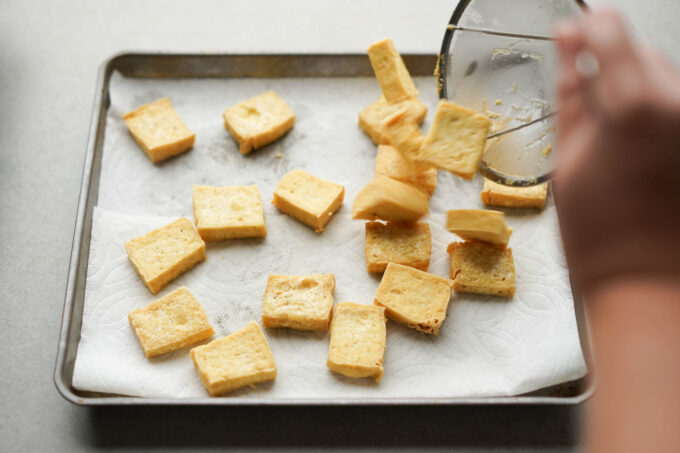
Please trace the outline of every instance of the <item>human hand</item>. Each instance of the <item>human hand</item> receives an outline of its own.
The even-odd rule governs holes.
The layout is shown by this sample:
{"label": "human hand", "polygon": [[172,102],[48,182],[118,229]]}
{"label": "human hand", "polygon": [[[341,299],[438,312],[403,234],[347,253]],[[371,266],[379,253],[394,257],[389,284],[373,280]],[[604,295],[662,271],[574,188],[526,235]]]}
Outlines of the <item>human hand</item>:
{"label": "human hand", "polygon": [[[566,254],[573,282],[581,291],[587,293],[609,280],[631,276],[680,278],[680,76],[671,63],[656,50],[633,42],[620,15],[612,10],[599,10],[559,26],[556,32],[561,67],[558,89],[559,113],[557,123],[556,175],[553,185]],[[590,77],[578,71],[577,56],[584,51],[591,53],[599,62],[599,73]]]}

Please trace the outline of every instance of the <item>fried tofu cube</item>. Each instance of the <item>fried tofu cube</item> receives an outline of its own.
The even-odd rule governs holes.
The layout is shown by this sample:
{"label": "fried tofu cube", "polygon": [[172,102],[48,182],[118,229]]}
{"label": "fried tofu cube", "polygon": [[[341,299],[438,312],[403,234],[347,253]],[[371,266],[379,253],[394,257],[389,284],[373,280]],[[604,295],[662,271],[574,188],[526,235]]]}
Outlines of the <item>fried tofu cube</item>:
{"label": "fried tofu cube", "polygon": [[288,104],[273,91],[268,91],[260,95],[248,99],[225,110],[223,117],[225,127],[239,144],[241,154],[247,154],[253,150],[264,146],[273,142],[281,137],[295,125],[295,116]]}
{"label": "fried tofu cube", "polygon": [[511,297],[515,295],[515,272],[512,252],[510,248],[503,249],[488,243],[476,241],[456,242],[450,244],[447,250],[450,256],[450,275],[454,282],[453,288],[455,292],[484,294]]}
{"label": "fried tofu cube", "polygon": [[194,145],[195,135],[184,123],[179,115],[174,109],[169,98],[164,98],[144,105],[122,116],[131,135],[153,163],[159,162],[189,150]]}
{"label": "fried tofu cube", "polygon": [[464,239],[469,240],[478,240],[487,242],[498,245],[503,247],[507,246],[508,242],[513,230],[506,225],[504,213],[498,211],[486,210],[469,210],[461,209],[447,211],[447,229]]}
{"label": "fried tofu cube", "polygon": [[197,226],[198,232],[204,241],[217,241],[225,239],[238,238],[265,237],[267,233],[264,217],[264,211],[259,191],[256,185],[246,186],[237,186],[215,187],[194,185],[193,190],[193,201],[195,222]]}
{"label": "fried tofu cube", "polygon": [[410,267],[394,263],[389,263],[378,288],[374,301],[375,305],[385,307],[387,316],[403,325],[425,333],[437,335],[446,317],[446,313],[453,285],[453,281]]}
{"label": "fried tofu cube", "polygon": [[202,307],[186,287],[181,287],[176,290],[142,308],[137,308],[129,313],[128,318],[134,332],[146,357],[149,358],[164,354],[198,342],[212,336],[214,332]]}
{"label": "fried tofu cube", "polygon": [[407,109],[401,109],[385,118],[381,124],[381,133],[385,142],[398,150],[407,159],[414,161],[418,158],[418,154],[424,140],[421,130]]}
{"label": "fried tofu cube", "polygon": [[518,208],[543,208],[547,197],[548,183],[545,183],[529,187],[511,187],[503,185],[484,179],[484,186],[481,195],[481,200],[485,205]]}
{"label": "fried tofu cube", "polygon": [[406,158],[398,151],[394,147],[387,145],[379,145],[377,154],[375,174],[386,176],[390,178],[419,188],[425,191],[430,195],[434,192],[437,182],[437,170],[434,166],[420,164]]}
{"label": "fried tofu cube", "polygon": [[361,378],[372,377],[377,382],[382,378],[384,371],[383,366],[386,344],[386,322],[384,308],[347,302],[343,302],[337,305],[330,328],[330,341],[327,365],[330,370],[352,378]]}
{"label": "fried tofu cube", "polygon": [[204,386],[213,397],[225,394],[246,386],[253,386],[259,383],[275,380],[277,371],[273,354],[261,329],[255,321],[251,321],[247,326],[224,337],[214,340],[207,344],[193,348],[190,353],[196,369]]}
{"label": "fried tofu cube", "polygon": [[321,274],[317,275],[296,276],[280,275],[269,275],[264,296],[262,311],[262,326],[271,328],[286,327],[301,330],[328,330],[333,306],[333,294],[335,287],[335,279],[334,274]]}
{"label": "fried tofu cube", "polygon": [[409,115],[416,124],[421,124],[425,119],[427,112],[427,107],[418,98],[412,98],[393,104],[388,104],[382,94],[377,101],[368,106],[359,113],[359,126],[371,139],[377,145],[387,143],[386,139],[382,136],[381,125],[383,120],[392,114],[402,109],[406,109]]}
{"label": "fried tofu cube", "polygon": [[293,170],[283,177],[275,189],[272,203],[282,212],[291,216],[311,227],[317,232],[322,232],[334,213],[340,208],[343,202],[345,190],[343,186],[321,179],[301,170]]}
{"label": "fried tofu cube", "polygon": [[389,222],[385,224],[378,222],[366,222],[365,253],[368,273],[383,273],[390,262],[400,264],[427,271],[429,264],[431,252],[431,234],[429,225],[425,223],[403,223]]}
{"label": "fried tofu cube", "polygon": [[485,148],[490,122],[486,116],[442,99],[439,104],[431,127],[418,154],[417,160],[428,163],[442,169],[447,170],[465,179],[472,179],[477,171]]}
{"label": "fried tofu cube", "polygon": [[387,38],[373,43],[368,49],[368,55],[375,74],[387,102],[391,104],[397,103],[409,98],[416,97],[419,93],[399,53],[397,52],[392,39]]}
{"label": "fried tofu cube", "polygon": [[404,222],[415,222],[429,211],[429,199],[426,193],[412,186],[378,174],[374,179],[365,186],[355,197],[352,208],[353,219],[373,220],[380,219],[387,221]]}
{"label": "fried tofu cube", "polygon": [[183,217],[163,227],[128,241],[125,246],[129,259],[142,280],[154,295],[161,290],[164,285],[206,258],[206,248],[205,244],[190,221]]}

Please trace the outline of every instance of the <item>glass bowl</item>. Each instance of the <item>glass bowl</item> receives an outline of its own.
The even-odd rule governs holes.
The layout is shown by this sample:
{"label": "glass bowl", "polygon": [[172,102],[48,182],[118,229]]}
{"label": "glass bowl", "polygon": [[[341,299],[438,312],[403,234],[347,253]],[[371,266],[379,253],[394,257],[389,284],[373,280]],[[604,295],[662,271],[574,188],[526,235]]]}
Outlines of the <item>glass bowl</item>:
{"label": "glass bowl", "polygon": [[487,114],[492,123],[491,134],[523,125],[528,126],[489,140],[479,168],[483,176],[502,184],[514,186],[530,186],[549,180],[553,169],[553,157],[555,117],[529,124],[556,111],[555,92],[554,88],[558,61],[554,41],[501,36],[470,31],[458,30],[453,27],[471,28],[516,34],[552,37],[555,22],[579,14],[586,7],[583,0],[460,0],[455,10],[445,33],[438,60],[437,77],[439,97]]}

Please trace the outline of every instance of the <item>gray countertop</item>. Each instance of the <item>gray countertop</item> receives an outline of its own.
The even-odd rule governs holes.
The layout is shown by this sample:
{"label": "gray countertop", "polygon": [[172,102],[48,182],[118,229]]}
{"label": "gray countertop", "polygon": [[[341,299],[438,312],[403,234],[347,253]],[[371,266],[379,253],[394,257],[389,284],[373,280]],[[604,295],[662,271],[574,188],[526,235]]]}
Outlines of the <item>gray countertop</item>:
{"label": "gray countertop", "polygon": [[[0,448],[4,451],[73,451],[103,448],[146,449],[153,446],[195,449],[218,446],[316,448],[323,446],[433,448],[456,446],[462,449],[570,450],[579,444],[581,409],[557,407],[367,408],[84,408],[72,406],[58,395],[52,380],[84,153],[98,65],[107,57],[122,50],[143,50],[245,52],[363,52],[370,42],[391,35],[402,52],[437,52],[454,0],[337,2],[308,0],[284,3],[272,0],[183,2],[173,1],[64,2],[7,0],[0,2],[0,240],[2,308],[0,312],[0,370]],[[675,22],[680,15],[680,3],[674,0],[618,1],[639,33],[671,54],[680,42]]]}

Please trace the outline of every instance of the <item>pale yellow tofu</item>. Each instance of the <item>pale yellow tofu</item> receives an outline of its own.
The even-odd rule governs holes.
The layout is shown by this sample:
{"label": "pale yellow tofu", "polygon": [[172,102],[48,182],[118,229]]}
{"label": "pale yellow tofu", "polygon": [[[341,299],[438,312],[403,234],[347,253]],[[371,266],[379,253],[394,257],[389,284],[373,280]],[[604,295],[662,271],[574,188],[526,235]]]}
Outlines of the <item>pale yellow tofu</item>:
{"label": "pale yellow tofu", "polygon": [[455,292],[484,294],[511,297],[515,295],[515,272],[512,252],[510,248],[503,249],[488,243],[476,241],[462,243],[458,242],[451,243],[447,250],[450,255],[450,275],[454,282],[453,288]]}
{"label": "pale yellow tofu", "polygon": [[484,179],[484,186],[481,195],[481,200],[485,205],[506,207],[519,208],[543,208],[547,197],[548,183],[545,183],[529,187],[511,187],[503,185]]}
{"label": "pale yellow tofu", "polygon": [[275,380],[277,371],[273,354],[261,329],[255,321],[251,321],[247,326],[229,335],[215,340],[207,344],[192,349],[190,353],[192,360],[204,386],[212,396],[219,396],[246,386],[253,386],[259,383]]}
{"label": "pale yellow tofu", "polygon": [[425,333],[437,335],[446,317],[446,313],[453,285],[453,281],[410,267],[394,263],[389,263],[378,288],[374,301],[375,305],[385,307],[387,316],[403,325]]}
{"label": "pale yellow tofu", "polygon": [[420,164],[408,159],[394,147],[387,145],[380,145],[377,152],[375,174],[386,176],[401,182],[412,185],[425,191],[430,195],[434,192],[437,182],[437,170],[434,166]]}
{"label": "pale yellow tofu", "polygon": [[388,104],[382,94],[377,101],[368,106],[359,113],[359,126],[371,139],[377,145],[387,143],[386,139],[382,136],[381,125],[383,120],[392,114],[400,110],[405,109],[416,124],[420,124],[424,121],[427,111],[427,107],[418,98],[412,98],[393,104]]}
{"label": "pale yellow tofu", "polygon": [[429,211],[429,198],[425,192],[412,186],[384,176],[377,175],[355,197],[352,208],[353,219],[374,220],[378,219],[399,222],[415,222]]}
{"label": "pale yellow tofu", "polygon": [[295,276],[285,275],[269,275],[265,291],[262,309],[262,325],[269,328],[286,327],[301,330],[328,330],[333,308],[333,294],[335,287],[335,279],[334,274],[320,274],[316,275]]}
{"label": "pale yellow tofu", "polygon": [[330,341],[327,365],[330,370],[352,378],[361,378],[372,377],[377,383],[382,377],[384,372],[383,363],[386,345],[386,322],[384,308],[375,306],[357,304],[350,302],[342,302],[337,305],[330,328]]}
{"label": "pale yellow tofu", "polygon": [[301,222],[313,228],[317,232],[322,232],[334,213],[340,208],[343,202],[345,190],[343,186],[321,179],[301,170],[293,170],[283,177],[275,189],[272,203],[281,211],[295,218]]}
{"label": "pale yellow tofu", "polygon": [[198,342],[212,336],[214,332],[202,307],[186,287],[181,287],[176,290],[142,308],[137,308],[128,314],[128,319],[146,357],[148,358],[167,353]]}
{"label": "pale yellow tofu", "polygon": [[470,210],[461,209],[447,211],[447,229],[464,239],[469,240],[478,240],[488,242],[503,247],[507,246],[510,237],[512,233],[512,228],[508,227],[505,221],[505,216],[503,212],[488,210]]}
{"label": "pale yellow tofu", "polygon": [[396,50],[393,41],[388,38],[374,43],[368,48],[368,55],[375,74],[387,102],[391,104],[397,103],[409,98],[416,97],[419,93],[400,55]]}
{"label": "pale yellow tofu", "polygon": [[418,154],[418,160],[451,172],[465,179],[472,179],[477,171],[485,148],[490,122],[486,116],[442,99],[439,104],[431,127]]}
{"label": "pale yellow tofu", "polygon": [[288,104],[273,91],[268,91],[260,95],[248,99],[225,110],[223,117],[225,127],[239,144],[241,153],[246,154],[253,150],[269,144],[278,139],[291,129],[295,123],[295,116]]}
{"label": "pale yellow tofu", "polygon": [[129,259],[142,280],[153,294],[157,293],[164,285],[206,258],[206,248],[205,244],[190,221],[183,217],[161,228],[154,230],[147,234],[128,241],[125,246]]}
{"label": "pale yellow tofu", "polygon": [[366,222],[365,253],[368,273],[383,273],[390,262],[404,265],[427,271],[429,265],[431,253],[431,234],[429,225],[425,223],[403,223],[389,222],[385,224],[378,222]]}
{"label": "pale yellow tofu", "polygon": [[144,105],[122,116],[130,133],[152,162],[157,163],[188,150],[194,145],[195,135],[184,123],[173,107],[170,99],[164,98]]}
{"label": "pale yellow tofu", "polygon": [[418,154],[424,141],[424,138],[417,122],[415,122],[407,109],[401,109],[385,118],[381,124],[381,133],[385,143],[391,145],[401,153],[405,158],[414,161],[418,158]]}
{"label": "pale yellow tofu", "polygon": [[197,226],[198,232],[204,241],[217,241],[225,239],[236,238],[264,237],[267,233],[264,217],[264,211],[259,191],[256,185],[246,186],[228,186],[222,187],[202,186],[194,185],[193,190],[193,201],[195,222]]}

